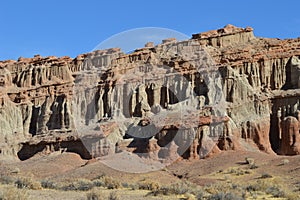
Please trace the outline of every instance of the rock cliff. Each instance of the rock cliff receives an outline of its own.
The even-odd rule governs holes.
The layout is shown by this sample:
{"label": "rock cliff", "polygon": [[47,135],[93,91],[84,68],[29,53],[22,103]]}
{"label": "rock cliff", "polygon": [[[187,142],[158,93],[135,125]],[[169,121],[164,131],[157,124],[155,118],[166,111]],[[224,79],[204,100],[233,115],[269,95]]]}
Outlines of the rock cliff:
{"label": "rock cliff", "polygon": [[240,28],[228,25],[221,29],[193,35],[191,39],[186,41],[177,41],[173,39],[167,39],[157,46],[147,42],[144,48],[138,49],[129,54],[125,54],[118,48],[99,50],[72,58],[66,57],[57,58],[53,56],[44,58],[38,55],[33,58],[20,58],[16,61],[12,60],[0,61],[0,148],[1,156],[16,156],[23,161],[38,153],[49,153],[55,151],[73,151],[87,159],[127,151],[135,153],[142,157],[160,160],[167,162],[179,158],[196,159],[205,157],[222,150],[256,150],[287,155],[299,154],[300,150],[299,132],[300,110],[300,38],[284,40],[254,37],[252,27]]}

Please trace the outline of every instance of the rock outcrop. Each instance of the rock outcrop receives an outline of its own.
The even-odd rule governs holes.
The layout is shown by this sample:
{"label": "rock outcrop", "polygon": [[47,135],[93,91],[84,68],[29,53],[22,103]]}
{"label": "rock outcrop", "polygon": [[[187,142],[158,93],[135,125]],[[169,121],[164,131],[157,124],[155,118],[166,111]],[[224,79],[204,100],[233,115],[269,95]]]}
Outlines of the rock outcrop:
{"label": "rock outcrop", "polygon": [[17,61],[0,61],[0,148],[1,156],[8,155],[17,156],[22,160],[29,158],[37,153],[48,153],[54,151],[70,151],[78,153],[84,158],[99,157],[123,151],[130,151],[146,158],[151,158],[167,162],[179,158],[196,159],[208,156],[213,152],[224,150],[243,150],[255,149],[267,152],[288,155],[299,154],[300,148],[299,134],[300,108],[300,38],[283,40],[278,39],[258,38],[254,36],[252,27],[239,28],[229,25],[221,29],[204,33],[194,34],[190,40],[178,42],[173,38],[164,40],[162,44],[156,46],[148,42],[145,47],[129,54],[124,54],[117,48],[102,50],[80,55],[73,59],[67,57],[57,58],[52,56],[44,58],[38,55],[33,58],[21,58]]}
{"label": "rock outcrop", "polygon": [[279,153],[286,155],[292,155],[299,154],[300,152],[300,146],[299,139],[300,141],[299,128],[299,122],[295,117],[289,116],[287,117],[285,117],[283,121],[281,123],[281,134],[282,132],[281,139],[282,140],[281,147],[281,152]]}

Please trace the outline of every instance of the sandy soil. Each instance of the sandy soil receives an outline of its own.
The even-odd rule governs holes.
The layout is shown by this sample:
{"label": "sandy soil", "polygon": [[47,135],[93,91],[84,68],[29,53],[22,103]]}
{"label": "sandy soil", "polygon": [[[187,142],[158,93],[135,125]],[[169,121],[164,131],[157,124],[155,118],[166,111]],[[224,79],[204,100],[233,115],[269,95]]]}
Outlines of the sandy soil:
{"label": "sandy soil", "polygon": [[[268,174],[278,179],[283,186],[294,191],[300,191],[300,156],[281,156],[259,152],[225,151],[206,159],[198,160],[180,160],[165,168],[155,171],[144,173],[131,173],[119,171],[111,168],[104,164],[102,160],[82,160],[79,155],[72,153],[56,153],[46,156],[36,156],[30,159],[23,161],[11,161],[7,162],[3,161],[0,162],[0,173],[1,177],[8,176],[17,177],[29,176],[34,179],[39,181],[44,179],[60,182],[67,182],[78,179],[87,179],[91,180],[104,175],[110,177],[123,183],[138,183],[146,180],[149,181],[157,182],[161,185],[169,185],[173,183],[186,180],[201,186],[204,186],[209,184],[229,181],[244,184],[257,180],[264,174]],[[39,196],[45,199],[57,199],[56,196],[60,196],[60,199],[83,199],[87,196],[85,192],[64,191],[58,191],[43,189],[41,190],[34,190],[30,191],[31,199],[35,199],[34,197]],[[121,189],[117,192],[122,195],[123,199],[139,199],[146,196],[147,191]],[[253,159],[257,168],[249,170],[249,166],[245,161],[246,156]],[[132,162],[132,169],[139,170],[139,167],[143,168],[146,163]],[[106,196],[112,191],[103,189]],[[236,175],[236,172],[247,172],[242,175]],[[123,154],[122,160],[127,158]],[[156,197],[150,196],[154,199],[160,199]]]}

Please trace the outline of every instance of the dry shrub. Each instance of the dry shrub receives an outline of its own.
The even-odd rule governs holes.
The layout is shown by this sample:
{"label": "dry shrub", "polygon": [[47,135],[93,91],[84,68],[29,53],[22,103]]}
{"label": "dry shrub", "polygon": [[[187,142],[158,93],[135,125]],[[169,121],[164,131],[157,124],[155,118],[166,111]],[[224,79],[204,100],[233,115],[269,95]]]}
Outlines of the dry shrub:
{"label": "dry shrub", "polygon": [[120,197],[117,192],[114,191],[110,193],[108,199],[109,200],[120,200]]}
{"label": "dry shrub", "polygon": [[0,190],[0,199],[3,200],[28,200],[29,198],[29,196],[26,190],[24,189],[18,189],[15,187],[11,185],[5,187],[3,187],[1,192]]}
{"label": "dry shrub", "polygon": [[260,178],[263,179],[272,178],[273,176],[267,173],[263,173]]}
{"label": "dry shrub", "polygon": [[102,200],[106,199],[102,193],[99,189],[95,189],[95,188],[93,189],[86,194],[87,198],[87,200]]}
{"label": "dry shrub", "polygon": [[91,190],[94,186],[93,182],[89,180],[85,179],[78,179],[78,180],[68,184],[61,187],[61,189],[66,191],[70,190],[77,191],[86,191]]}
{"label": "dry shrub", "polygon": [[243,200],[244,198],[234,193],[228,192],[229,193],[218,192],[220,193],[210,195],[208,198],[208,200]]}
{"label": "dry shrub", "polygon": [[259,191],[268,194],[272,195],[275,198],[284,198],[294,200],[299,199],[299,195],[295,192],[289,190],[289,188],[285,188],[282,184],[275,179],[266,179],[268,180],[261,179],[252,184],[248,185],[246,188],[247,191],[251,193]]}
{"label": "dry shrub", "polygon": [[43,188],[52,189],[57,189],[58,188],[57,184],[50,180],[43,180],[41,181],[41,185]]}
{"label": "dry shrub", "polygon": [[139,184],[139,189],[154,191],[156,191],[160,189],[160,184],[156,182],[150,181],[145,181],[140,183]]}
{"label": "dry shrub", "polygon": [[246,157],[245,159],[246,163],[250,165],[254,165],[255,163],[255,162],[254,158]]}
{"label": "dry shrub", "polygon": [[281,165],[285,165],[289,164],[289,160],[288,159],[284,159],[281,161]]}
{"label": "dry shrub", "polygon": [[41,183],[32,179],[31,177],[20,177],[15,181],[15,186],[16,184],[17,188],[22,189],[30,189],[37,190],[42,189]]}
{"label": "dry shrub", "polygon": [[109,189],[118,189],[122,187],[122,184],[118,181],[114,179],[111,177],[104,177],[104,180],[103,178],[106,187]]}
{"label": "dry shrub", "polygon": [[[157,187],[156,189],[153,187],[150,194],[155,196],[160,195],[187,195],[190,199],[195,197],[196,196],[198,197],[203,196],[203,191],[197,186],[191,183],[187,182],[179,182],[166,186]],[[154,186],[156,186],[155,184]]]}
{"label": "dry shrub", "polygon": [[13,184],[16,180],[17,179],[11,176],[1,176],[0,179],[0,183],[5,184]]}

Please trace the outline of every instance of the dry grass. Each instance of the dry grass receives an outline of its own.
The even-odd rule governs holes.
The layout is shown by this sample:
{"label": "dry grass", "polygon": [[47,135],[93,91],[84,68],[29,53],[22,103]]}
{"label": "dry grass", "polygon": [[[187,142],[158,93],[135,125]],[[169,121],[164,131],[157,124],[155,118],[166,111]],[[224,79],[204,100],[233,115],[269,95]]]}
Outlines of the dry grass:
{"label": "dry grass", "polygon": [[247,192],[249,193],[252,198],[257,197],[257,196],[266,194],[274,198],[283,198],[293,200],[299,199],[300,195],[293,191],[292,191],[288,188],[284,187],[284,182],[283,184],[282,180],[275,178],[270,178],[270,177],[266,179],[262,179],[255,181],[256,182],[250,184],[245,187]]}
{"label": "dry grass", "polygon": [[[222,181],[201,187],[187,181],[179,181],[176,183],[168,185],[161,185],[160,183],[151,181],[146,179],[140,182],[135,184],[135,193],[142,191],[148,190],[147,198],[157,197],[160,198],[165,198],[167,197],[193,200],[196,199],[205,199],[209,200],[220,199],[230,199],[234,200],[247,199],[254,199],[262,197],[269,198],[299,199],[299,195],[285,187],[283,181],[279,178],[274,177],[264,172],[261,176],[258,176],[256,180],[249,181],[247,184],[240,183],[232,181]],[[70,183],[58,183],[48,180],[42,180],[40,183],[30,178],[22,177],[17,178],[14,185],[13,184],[0,187],[0,199],[29,199],[28,193],[31,190],[36,190],[41,189],[41,187],[57,191],[69,191],[86,192],[86,198],[89,200],[103,200],[101,199],[117,200],[121,199],[123,193],[119,193],[119,191],[131,191],[128,189],[132,189],[132,184],[122,184],[111,177],[102,176],[94,180],[82,179],[77,179]],[[228,168],[230,169],[217,173],[223,173],[233,177],[246,176],[249,174],[244,172],[247,169],[233,168]]]}
{"label": "dry grass", "polygon": [[91,190],[94,186],[93,182],[89,180],[85,179],[78,179],[78,180],[71,182],[73,183],[64,184],[60,189],[67,191],[69,190],[78,191],[87,191]]}
{"label": "dry grass", "polygon": [[[42,176],[37,173],[29,173],[25,174],[25,169],[20,165],[13,166],[5,173],[0,178],[0,199],[5,199],[4,195],[11,199],[25,199],[29,197],[36,200],[39,196],[49,198],[61,197],[65,199],[71,196],[75,198],[79,197],[83,199],[176,199],[252,199],[263,198],[300,199],[300,191],[298,186],[300,157],[290,157],[284,161],[282,157],[275,157],[269,158],[269,155],[263,155],[263,160],[260,155],[252,154],[241,154],[236,158],[228,153],[218,157],[213,157],[206,160],[176,163],[171,167],[162,170],[158,172],[140,175],[136,175],[124,174],[103,168],[96,174],[99,164],[91,164],[66,173],[61,173],[63,177],[46,175]],[[251,169],[251,166],[255,166],[259,164],[259,168]],[[21,197],[10,197],[10,196],[24,195]],[[248,158],[253,158],[254,163]],[[14,170],[17,166],[20,170]],[[177,175],[183,176],[179,179]],[[247,156],[248,163],[245,162]],[[6,185],[1,187],[1,183]]]}
{"label": "dry grass", "polygon": [[37,181],[36,181],[30,177],[19,177],[15,182],[15,186],[16,184],[17,188],[22,189],[29,189],[38,190],[42,189],[41,183]]}
{"label": "dry grass", "polygon": [[95,188],[93,189],[86,194],[87,198],[87,200],[102,200],[106,199],[103,193],[98,189]]}
{"label": "dry grass", "polygon": [[18,189],[12,185],[8,185],[1,187],[0,192],[0,199],[3,200],[26,200],[30,199],[28,193],[29,192],[25,189]]}

